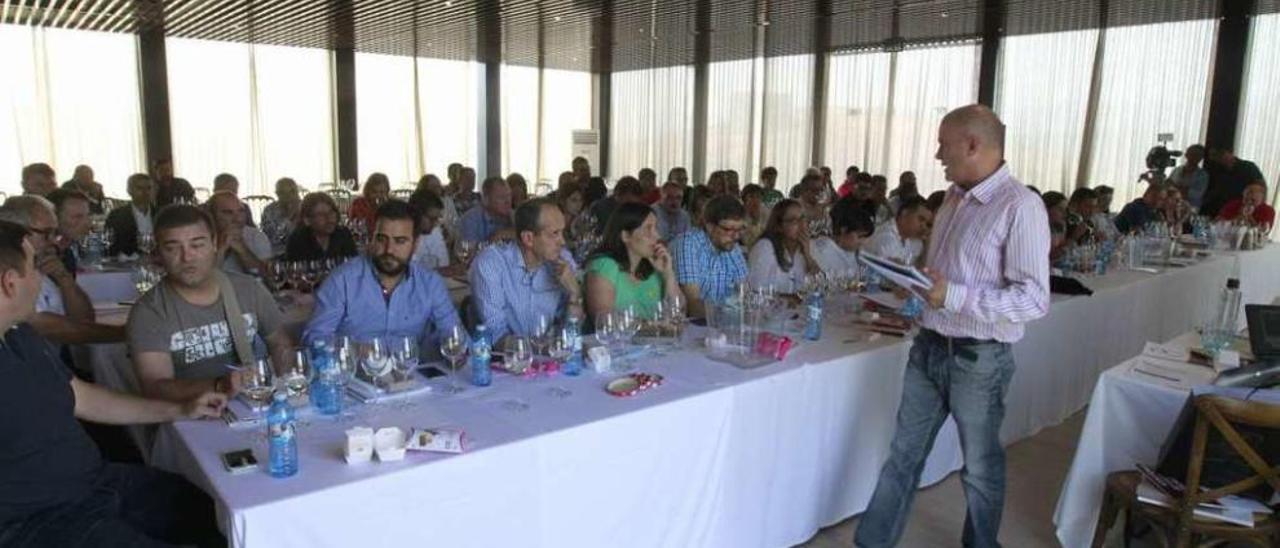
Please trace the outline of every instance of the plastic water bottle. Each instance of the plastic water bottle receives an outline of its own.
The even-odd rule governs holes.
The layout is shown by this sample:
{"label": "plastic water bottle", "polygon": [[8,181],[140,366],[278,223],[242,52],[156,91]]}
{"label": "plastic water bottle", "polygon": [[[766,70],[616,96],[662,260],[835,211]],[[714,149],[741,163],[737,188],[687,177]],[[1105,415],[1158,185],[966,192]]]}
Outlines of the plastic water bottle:
{"label": "plastic water bottle", "polygon": [[818,291],[813,291],[806,300],[807,314],[807,318],[804,337],[807,340],[815,341],[820,339],[822,334],[822,323],[824,303],[824,296],[822,292]]}
{"label": "plastic water bottle", "polygon": [[568,322],[563,333],[566,345],[570,350],[570,355],[561,366],[561,372],[570,376],[576,376],[580,374],[583,368],[582,340],[579,320],[576,316],[571,314],[568,318]]}
{"label": "plastic water bottle", "polygon": [[343,397],[340,379],[340,372],[337,367],[332,350],[323,340],[314,340],[310,350],[310,358],[312,367],[315,372],[315,378],[309,391],[312,405],[324,415],[336,415],[342,412]]}
{"label": "plastic water bottle", "polygon": [[1237,324],[1242,296],[1239,287],[1239,280],[1235,278],[1229,278],[1219,298],[1212,325],[1216,327],[1224,337],[1233,337],[1237,331]]}
{"label": "plastic water bottle", "polygon": [[292,476],[296,474],[298,470],[297,444],[295,434],[295,425],[294,412],[287,399],[286,392],[282,390],[275,392],[272,404],[269,409],[267,418],[269,443],[269,474],[274,477],[281,478]]}
{"label": "plastic water bottle", "polygon": [[923,312],[925,303],[921,297],[913,293],[909,297],[899,311],[899,314],[908,319],[913,319],[917,317]]}
{"label": "plastic water bottle", "polygon": [[481,387],[490,385],[492,381],[492,372],[490,368],[491,354],[491,347],[488,337],[487,330],[483,323],[476,326],[476,332],[472,340],[470,351],[471,381],[473,385]]}

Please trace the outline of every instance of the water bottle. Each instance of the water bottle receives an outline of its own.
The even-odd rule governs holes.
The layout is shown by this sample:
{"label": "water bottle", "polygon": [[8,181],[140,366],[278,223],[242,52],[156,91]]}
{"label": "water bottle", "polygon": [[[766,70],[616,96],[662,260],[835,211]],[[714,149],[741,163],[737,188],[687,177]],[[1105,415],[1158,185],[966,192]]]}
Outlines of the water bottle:
{"label": "water bottle", "polygon": [[275,392],[272,404],[269,409],[267,417],[269,444],[269,474],[274,477],[281,478],[292,476],[296,474],[298,470],[297,444],[295,434],[294,412],[288,401],[284,390]]}
{"label": "water bottle", "polygon": [[470,352],[471,380],[472,384],[480,387],[489,386],[492,381],[492,372],[490,368],[491,354],[491,348],[485,324],[479,324],[473,337]]}
{"label": "water bottle", "polygon": [[815,341],[821,339],[822,329],[822,322],[824,302],[824,295],[819,291],[813,291],[806,300],[807,312],[807,318],[804,335],[805,339]]}
{"label": "water bottle", "polygon": [[1239,280],[1235,278],[1229,278],[1220,296],[1213,320],[1211,324],[1218,329],[1220,334],[1225,337],[1234,337],[1237,330],[1237,323],[1242,296],[1239,287]]}
{"label": "water bottle", "polygon": [[923,312],[925,304],[922,298],[913,293],[909,297],[900,310],[899,309],[899,314],[908,319],[913,319],[917,317]]}
{"label": "water bottle", "polygon": [[574,315],[570,314],[563,335],[566,339],[565,343],[570,350],[570,355],[561,366],[561,372],[566,375],[573,376],[579,375],[583,368],[582,341],[579,319]]}
{"label": "water bottle", "polygon": [[323,340],[315,340],[312,344],[310,354],[311,364],[316,376],[309,391],[312,405],[324,415],[336,415],[342,412],[343,396],[340,380],[340,374],[332,350]]}

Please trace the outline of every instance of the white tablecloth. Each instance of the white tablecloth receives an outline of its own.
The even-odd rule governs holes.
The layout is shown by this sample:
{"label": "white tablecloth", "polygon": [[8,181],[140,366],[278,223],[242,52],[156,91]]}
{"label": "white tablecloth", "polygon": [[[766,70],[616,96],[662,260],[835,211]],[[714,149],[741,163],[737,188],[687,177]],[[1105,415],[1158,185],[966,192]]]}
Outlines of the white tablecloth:
{"label": "white tablecloth", "polygon": [[[864,510],[892,437],[908,342],[884,339],[870,343],[844,343],[854,331],[829,321],[823,341],[799,346],[787,362],[748,372],[686,353],[646,362],[644,368],[668,377],[662,387],[633,399],[615,399],[600,390],[606,379],[594,376],[534,381],[500,378],[492,388],[471,390],[459,397],[424,396],[410,409],[366,408],[357,422],[377,426],[463,427],[473,442],[468,455],[410,455],[405,462],[348,467],[340,459],[343,425],[319,419],[300,429],[301,472],[294,478],[276,481],[262,474],[228,476],[217,459],[221,452],[252,446],[263,463],[267,458],[262,433],[232,430],[218,422],[188,422],[160,428],[156,463],[180,471],[212,492],[223,507],[229,537],[235,546],[308,546],[431,542],[443,546],[790,546],[807,540],[816,530]],[[1223,257],[1157,276],[1128,271],[1085,281],[1099,290],[1094,297],[1056,298],[1047,318],[1029,325],[1026,339],[1014,347],[1019,366],[1009,393],[1003,437],[1009,443],[1063,420],[1086,404],[1101,369],[1137,353],[1146,340],[1165,340],[1194,326],[1231,269],[1232,258]],[[1280,247],[1242,255],[1246,302],[1268,302],[1277,292]],[[931,455],[922,483],[933,483],[962,465],[954,426],[946,424]],[[571,389],[574,395],[560,400],[547,391],[553,384]],[[513,398],[529,403],[528,411],[511,411],[502,403]]]}
{"label": "white tablecloth", "polygon": [[131,270],[105,270],[101,271],[89,271],[77,273],[76,282],[86,293],[92,302],[99,302],[114,303],[134,300],[139,296],[133,281]]}
{"label": "white tablecloth", "polygon": [[[1061,492],[1054,515],[1058,538],[1063,546],[1070,548],[1091,546],[1105,489],[1106,476],[1111,472],[1134,469],[1137,462],[1156,466],[1162,447],[1190,394],[1187,388],[1132,371],[1135,360],[1129,360],[1106,371],[1096,386],[1072,465]],[[1258,391],[1252,399],[1280,403],[1280,395],[1273,391]],[[1193,347],[1199,339],[1193,335],[1184,335],[1172,343],[1180,346]]]}

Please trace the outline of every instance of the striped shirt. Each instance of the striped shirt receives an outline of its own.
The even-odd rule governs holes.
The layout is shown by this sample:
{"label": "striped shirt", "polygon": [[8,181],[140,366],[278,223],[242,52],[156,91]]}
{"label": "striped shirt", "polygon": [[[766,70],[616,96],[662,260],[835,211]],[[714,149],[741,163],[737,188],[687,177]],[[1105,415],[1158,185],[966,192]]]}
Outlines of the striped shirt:
{"label": "striped shirt", "polygon": [[[544,263],[531,271],[526,267],[522,253],[516,243],[508,242],[487,247],[474,260],[469,273],[475,307],[492,340],[497,341],[510,332],[520,336],[531,336],[539,313],[544,314],[553,319],[559,318],[567,303],[567,297],[550,263]],[[572,267],[574,263],[571,253],[562,249],[560,258]]]}
{"label": "striped shirt", "polygon": [[1047,213],[1040,199],[1009,174],[1007,164],[968,191],[957,185],[951,185],[933,228],[926,264],[949,282],[943,308],[926,310],[921,317],[921,325],[946,336],[996,340],[1012,343],[1023,337],[1024,323],[1046,315],[1049,305],[1049,260],[1050,234]]}

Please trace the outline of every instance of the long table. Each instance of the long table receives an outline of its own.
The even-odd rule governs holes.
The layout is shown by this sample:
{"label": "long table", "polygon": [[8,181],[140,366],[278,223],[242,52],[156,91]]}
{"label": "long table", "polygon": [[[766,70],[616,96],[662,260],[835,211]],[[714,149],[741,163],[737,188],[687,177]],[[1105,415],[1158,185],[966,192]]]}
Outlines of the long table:
{"label": "long table", "polygon": [[[293,478],[275,481],[264,474],[228,475],[217,458],[221,452],[252,447],[264,463],[267,456],[263,432],[234,430],[218,422],[184,422],[159,428],[154,464],[181,472],[216,496],[233,546],[334,546],[425,542],[447,546],[789,546],[808,540],[817,530],[863,511],[891,442],[909,341],[884,337],[868,342],[839,314],[831,314],[821,341],[799,345],[784,362],[748,371],[710,360],[691,348],[642,363],[641,369],[666,376],[663,386],[627,400],[604,393],[605,376],[529,380],[499,377],[491,388],[472,389],[457,396],[425,395],[408,408],[386,405],[363,408],[353,424],[316,418],[299,429],[301,472]],[[1014,348],[1018,366],[1008,396],[1003,438],[1008,444],[1061,421],[1084,406],[1102,369],[1137,353],[1146,340],[1165,340],[1190,329],[1203,316],[1238,259],[1247,302],[1269,302],[1280,290],[1280,247],[1218,256],[1199,264],[1154,275],[1127,271],[1084,280],[1098,292],[1092,297],[1055,297],[1048,317],[1028,325],[1027,337]],[[348,466],[341,461],[342,432],[351,425],[464,428],[471,442],[468,453],[455,456],[411,454],[402,462]],[[962,465],[956,432],[949,420],[929,457],[921,484],[935,483]],[[552,387],[571,390],[570,397],[558,397]]]}

